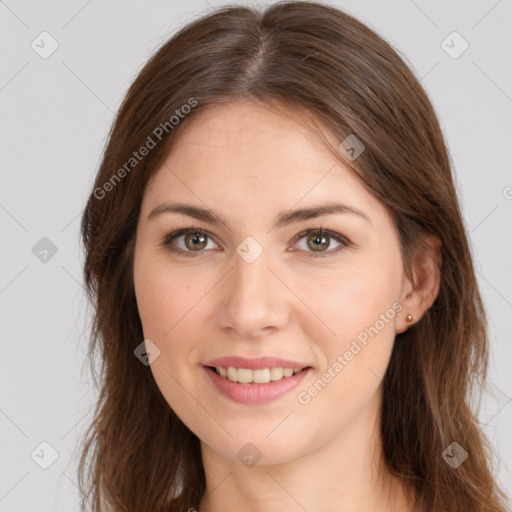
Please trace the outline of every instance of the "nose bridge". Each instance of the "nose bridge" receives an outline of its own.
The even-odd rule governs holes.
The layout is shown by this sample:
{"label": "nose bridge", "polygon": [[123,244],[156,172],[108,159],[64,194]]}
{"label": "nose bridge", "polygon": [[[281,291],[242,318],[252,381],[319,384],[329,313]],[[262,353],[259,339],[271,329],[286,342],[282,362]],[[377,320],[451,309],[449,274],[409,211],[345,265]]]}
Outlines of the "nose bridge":
{"label": "nose bridge", "polygon": [[281,290],[283,286],[269,269],[270,262],[268,257],[269,253],[264,251],[255,259],[247,258],[239,247],[233,258],[233,266],[229,276],[230,282],[226,289],[223,317],[225,326],[229,326],[248,336],[257,336],[257,331],[270,327],[281,328],[287,319],[285,298]]}
{"label": "nose bridge", "polygon": [[238,254],[234,258],[234,266],[232,278],[234,282],[236,290],[243,295],[252,294],[262,291],[269,288],[269,277],[271,274],[267,267],[269,263],[267,253],[264,252],[253,261],[248,261]]}

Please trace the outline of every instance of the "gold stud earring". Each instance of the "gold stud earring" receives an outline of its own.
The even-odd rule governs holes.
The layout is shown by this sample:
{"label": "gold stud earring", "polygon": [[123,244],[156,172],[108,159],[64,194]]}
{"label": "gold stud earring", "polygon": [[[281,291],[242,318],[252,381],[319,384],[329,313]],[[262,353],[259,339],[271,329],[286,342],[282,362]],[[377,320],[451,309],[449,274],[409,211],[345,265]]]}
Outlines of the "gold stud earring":
{"label": "gold stud earring", "polygon": [[406,318],[407,321],[410,322],[414,319],[413,318],[412,315],[408,314]]}

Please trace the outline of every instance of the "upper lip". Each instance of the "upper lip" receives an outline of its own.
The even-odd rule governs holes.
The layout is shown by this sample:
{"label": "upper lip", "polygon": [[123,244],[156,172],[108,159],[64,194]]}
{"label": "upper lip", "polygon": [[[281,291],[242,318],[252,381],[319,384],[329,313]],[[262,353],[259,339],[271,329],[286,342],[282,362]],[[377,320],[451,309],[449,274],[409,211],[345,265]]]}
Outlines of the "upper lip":
{"label": "upper lip", "polygon": [[230,367],[252,369],[261,369],[274,367],[291,368],[295,369],[300,368],[302,369],[311,366],[305,363],[273,357],[248,358],[237,356],[226,356],[204,363],[205,366],[218,367]]}

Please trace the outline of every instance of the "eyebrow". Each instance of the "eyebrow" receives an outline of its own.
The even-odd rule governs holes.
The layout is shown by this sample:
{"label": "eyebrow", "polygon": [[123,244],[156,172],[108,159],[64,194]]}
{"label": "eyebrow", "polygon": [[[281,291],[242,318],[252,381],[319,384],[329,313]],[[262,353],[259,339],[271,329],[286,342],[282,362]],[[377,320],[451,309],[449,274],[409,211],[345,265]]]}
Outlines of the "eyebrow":
{"label": "eyebrow", "polygon": [[[293,210],[286,210],[279,213],[276,217],[273,226],[279,228],[294,223],[315,218],[326,215],[341,214],[349,214],[357,216],[365,220],[371,225],[371,221],[368,215],[362,211],[354,207],[338,202],[331,202],[321,205]],[[211,224],[217,226],[223,224],[230,230],[229,225],[221,215],[210,209],[204,208],[191,204],[176,202],[171,203],[167,202],[155,207],[147,216],[147,220],[151,220],[155,217],[164,213],[176,213],[186,215]]]}

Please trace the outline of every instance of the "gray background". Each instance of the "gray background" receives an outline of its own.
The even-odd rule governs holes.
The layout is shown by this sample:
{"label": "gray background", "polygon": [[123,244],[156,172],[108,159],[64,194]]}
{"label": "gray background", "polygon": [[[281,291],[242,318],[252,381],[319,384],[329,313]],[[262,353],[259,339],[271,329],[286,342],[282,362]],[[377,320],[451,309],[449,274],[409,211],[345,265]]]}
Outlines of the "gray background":
{"label": "gray background", "polygon": [[[224,3],[215,0],[161,1],[88,1],[48,2],[0,0],[0,130],[1,152],[0,215],[2,244],[0,272],[0,297],[2,336],[0,367],[0,511],[78,511],[79,500],[76,485],[77,441],[89,419],[96,395],[84,363],[87,344],[87,319],[91,311],[83,294],[81,272],[83,258],[78,241],[80,215],[98,165],[108,130],[126,89],[148,58],[178,27]],[[512,493],[512,358],[511,341],[512,287],[511,256],[512,180],[510,160],[512,101],[512,0],[458,1],[336,1],[332,2],[378,31],[404,56],[426,89],[438,113],[454,164],[461,202],[472,245],[479,281],[489,316],[491,348],[490,379],[493,393],[485,395],[479,417],[495,451],[500,482],[508,493]],[[51,49],[49,36],[39,36],[46,30],[58,44],[57,50],[45,60],[31,46],[33,40],[39,51]],[[452,35],[456,30],[470,46],[456,58],[452,57],[463,49],[463,41]],[[58,251],[53,255],[46,241],[39,241],[46,236]]]}

